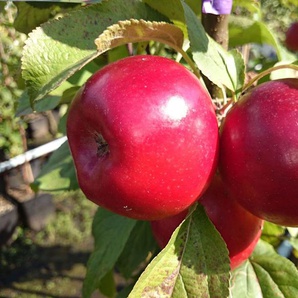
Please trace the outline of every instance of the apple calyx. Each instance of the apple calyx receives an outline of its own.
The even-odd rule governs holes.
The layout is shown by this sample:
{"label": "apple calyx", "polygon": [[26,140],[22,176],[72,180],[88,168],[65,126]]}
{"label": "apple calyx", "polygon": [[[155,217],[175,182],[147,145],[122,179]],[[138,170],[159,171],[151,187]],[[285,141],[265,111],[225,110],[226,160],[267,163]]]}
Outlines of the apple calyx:
{"label": "apple calyx", "polygon": [[109,151],[109,146],[105,139],[104,138],[101,133],[96,132],[95,135],[95,140],[97,144],[97,154],[99,157],[103,157],[109,154],[110,150]]}

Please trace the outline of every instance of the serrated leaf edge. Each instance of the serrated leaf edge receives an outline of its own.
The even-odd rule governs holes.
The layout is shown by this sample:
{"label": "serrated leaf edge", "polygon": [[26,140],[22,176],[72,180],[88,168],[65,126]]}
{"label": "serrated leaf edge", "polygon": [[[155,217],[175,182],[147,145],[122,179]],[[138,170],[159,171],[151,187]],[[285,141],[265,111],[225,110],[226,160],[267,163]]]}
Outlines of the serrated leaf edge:
{"label": "serrated leaf edge", "polygon": [[[182,48],[184,36],[182,30],[176,26],[170,23],[164,22],[150,21],[146,21],[142,19],[139,20],[135,19],[129,19],[131,20],[120,21],[110,26],[99,35],[99,37],[95,39],[95,43],[100,54],[114,47],[115,42],[116,46],[130,42],[138,42],[154,40],[155,41],[167,44],[177,50],[178,47]],[[138,26],[147,30],[156,31],[161,30],[164,26],[174,29],[176,34],[178,38],[175,39],[171,34],[167,34],[168,39],[160,38],[156,36],[151,36],[143,35],[141,30],[136,30],[137,36],[133,37],[130,36],[129,38],[125,37],[125,32],[128,28],[134,26]],[[120,44],[119,39],[124,39]],[[170,39],[173,42],[169,42]],[[167,31],[162,31],[165,33]]]}

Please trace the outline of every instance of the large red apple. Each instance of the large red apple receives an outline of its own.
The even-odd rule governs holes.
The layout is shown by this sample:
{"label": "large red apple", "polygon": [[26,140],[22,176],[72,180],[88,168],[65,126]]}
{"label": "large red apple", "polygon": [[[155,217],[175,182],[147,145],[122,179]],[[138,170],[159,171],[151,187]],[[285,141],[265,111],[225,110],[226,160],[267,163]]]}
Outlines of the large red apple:
{"label": "large red apple", "polygon": [[159,219],[176,214],[189,207],[207,187],[214,173],[217,161],[218,147],[218,125],[211,99],[197,78],[182,65],[172,60],[157,56],[144,56],[140,55],[123,59],[108,65],[94,74],[76,96],[70,108],[67,124],[67,134],[76,169],[79,184],[86,197],[101,206],[121,215],[137,219],[148,220]]}
{"label": "large red apple", "polygon": [[288,49],[292,51],[298,51],[298,22],[293,22],[295,23],[292,23],[286,32],[285,39],[285,44]]}
{"label": "large red apple", "polygon": [[264,83],[254,88],[243,96],[234,106],[226,116],[221,129],[220,154],[219,167],[224,181],[233,195],[242,206],[257,216],[279,225],[290,226],[298,226],[298,79],[283,79]]}
{"label": "large red apple", "polygon": [[[237,267],[242,263],[250,256],[256,245],[260,237],[262,229],[263,221],[250,213],[240,206],[236,201],[231,199],[228,194],[225,186],[219,176],[214,176],[214,179],[211,185],[199,200],[199,201],[205,208],[206,213],[223,238],[227,245],[229,252],[231,270]],[[187,214],[187,211],[183,211],[178,215],[160,220],[151,222],[152,232],[161,248],[165,247],[174,231],[185,218]]]}

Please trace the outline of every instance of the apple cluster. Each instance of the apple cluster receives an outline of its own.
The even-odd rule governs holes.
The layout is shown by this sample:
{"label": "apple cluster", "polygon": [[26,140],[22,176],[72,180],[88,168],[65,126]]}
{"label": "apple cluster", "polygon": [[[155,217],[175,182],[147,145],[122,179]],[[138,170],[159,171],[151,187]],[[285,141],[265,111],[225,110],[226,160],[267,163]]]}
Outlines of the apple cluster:
{"label": "apple cluster", "polygon": [[118,214],[136,219],[150,221],[153,233],[160,247],[164,247],[175,229],[186,217],[190,206],[197,202],[203,205],[207,214],[227,244],[232,269],[238,266],[250,256],[261,234],[263,220],[286,226],[298,226],[298,79],[283,79],[264,83],[246,92],[230,110],[219,129],[216,115],[212,100],[200,80],[181,64],[163,57],[138,55],[122,59],[106,66],[95,73],[77,93],[70,108],[67,123],[67,134],[77,173],[78,182],[86,197],[100,206]]}

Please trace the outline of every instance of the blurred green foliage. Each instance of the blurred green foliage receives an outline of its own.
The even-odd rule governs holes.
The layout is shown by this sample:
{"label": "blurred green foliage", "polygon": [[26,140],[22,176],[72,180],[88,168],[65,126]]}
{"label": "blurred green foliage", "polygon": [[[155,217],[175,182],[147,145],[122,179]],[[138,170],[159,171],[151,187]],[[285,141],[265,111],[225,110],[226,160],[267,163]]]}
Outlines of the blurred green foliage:
{"label": "blurred green foliage", "polygon": [[294,20],[298,20],[298,8],[297,4],[298,4],[297,0],[260,0],[263,20],[267,23],[269,29],[273,31],[281,42],[285,41],[284,40],[284,35],[286,31]]}
{"label": "blurred green foliage", "polygon": [[16,118],[15,114],[18,98],[22,92],[21,87],[22,85],[20,69],[20,62],[22,50],[26,36],[16,31],[13,26],[14,19],[16,11],[13,7],[7,4],[0,13],[0,93],[0,146],[2,155],[0,158],[8,158],[16,155],[22,153],[23,150],[20,130],[24,127],[25,123],[20,118]]}

